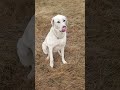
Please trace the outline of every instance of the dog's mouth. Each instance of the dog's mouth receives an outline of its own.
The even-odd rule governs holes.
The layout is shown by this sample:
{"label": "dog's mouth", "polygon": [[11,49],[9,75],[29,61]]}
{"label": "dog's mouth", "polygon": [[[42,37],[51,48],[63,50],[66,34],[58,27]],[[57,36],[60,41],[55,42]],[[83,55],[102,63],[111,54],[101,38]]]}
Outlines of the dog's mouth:
{"label": "dog's mouth", "polygon": [[67,27],[65,26],[63,26],[61,31],[59,32],[65,32],[67,29]]}

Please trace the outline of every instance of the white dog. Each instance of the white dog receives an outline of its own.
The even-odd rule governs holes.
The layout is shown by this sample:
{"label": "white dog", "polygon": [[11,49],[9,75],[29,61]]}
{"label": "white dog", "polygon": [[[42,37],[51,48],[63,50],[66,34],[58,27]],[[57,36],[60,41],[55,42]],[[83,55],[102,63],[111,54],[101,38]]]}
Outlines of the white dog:
{"label": "white dog", "polygon": [[51,21],[52,26],[50,30],[50,31],[46,37],[44,42],[42,44],[42,48],[44,53],[47,54],[48,54],[47,59],[51,58],[50,59],[50,65],[53,69],[54,63],[53,56],[53,52],[58,52],[62,58],[62,60],[63,64],[67,64],[67,63],[64,58],[64,50],[66,43],[66,37],[67,23],[67,18],[65,16],[61,15],[56,15],[58,16],[53,17]]}
{"label": "white dog", "polygon": [[35,27],[35,16],[33,16],[27,26],[22,37],[18,40],[17,47],[17,52],[21,63],[25,66],[32,66],[32,69],[28,76],[29,79],[33,77],[35,72],[35,67],[34,63],[35,63],[34,57],[35,51],[35,44],[34,46],[35,42],[35,39],[34,41],[35,37],[34,35],[35,33],[34,34],[35,29],[34,31]]}

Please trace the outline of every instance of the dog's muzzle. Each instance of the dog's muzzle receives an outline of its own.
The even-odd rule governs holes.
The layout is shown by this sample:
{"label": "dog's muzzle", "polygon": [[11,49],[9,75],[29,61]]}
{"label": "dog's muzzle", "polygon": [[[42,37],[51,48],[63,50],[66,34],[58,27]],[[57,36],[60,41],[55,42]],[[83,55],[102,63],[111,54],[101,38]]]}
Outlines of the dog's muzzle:
{"label": "dog's muzzle", "polygon": [[66,28],[68,27],[64,26],[63,25],[61,33],[62,32],[64,32],[68,29]]}

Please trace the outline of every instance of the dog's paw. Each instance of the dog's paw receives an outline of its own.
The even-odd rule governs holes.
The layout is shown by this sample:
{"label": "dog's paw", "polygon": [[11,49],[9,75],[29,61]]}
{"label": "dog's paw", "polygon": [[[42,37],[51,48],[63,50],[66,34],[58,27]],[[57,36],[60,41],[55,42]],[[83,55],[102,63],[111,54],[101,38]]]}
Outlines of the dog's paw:
{"label": "dog's paw", "polygon": [[50,63],[50,67],[53,68],[53,63]]}
{"label": "dog's paw", "polygon": [[67,63],[64,59],[63,64],[67,64]]}

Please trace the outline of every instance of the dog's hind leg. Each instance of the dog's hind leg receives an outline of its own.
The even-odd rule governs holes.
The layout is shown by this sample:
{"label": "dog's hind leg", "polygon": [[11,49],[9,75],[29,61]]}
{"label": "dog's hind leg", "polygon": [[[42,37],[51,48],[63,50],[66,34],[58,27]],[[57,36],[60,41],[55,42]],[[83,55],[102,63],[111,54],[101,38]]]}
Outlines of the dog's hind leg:
{"label": "dog's hind leg", "polygon": [[45,43],[44,41],[42,44],[42,49],[45,54],[48,54],[48,48],[46,44]]}
{"label": "dog's hind leg", "polygon": [[20,38],[17,44],[17,51],[20,61],[24,66],[28,66],[32,64],[34,57],[33,59],[33,54],[32,53],[29,49],[29,48],[26,47],[23,43],[22,39]]}
{"label": "dog's hind leg", "polygon": [[49,52],[48,55],[46,59],[47,60],[49,60],[50,59]]}
{"label": "dog's hind leg", "polygon": [[60,50],[58,50],[59,55],[62,56]]}

